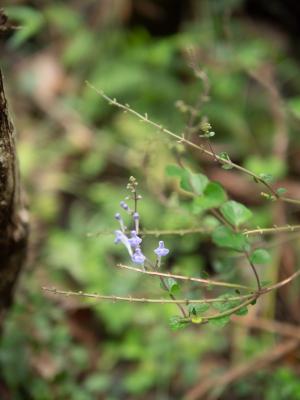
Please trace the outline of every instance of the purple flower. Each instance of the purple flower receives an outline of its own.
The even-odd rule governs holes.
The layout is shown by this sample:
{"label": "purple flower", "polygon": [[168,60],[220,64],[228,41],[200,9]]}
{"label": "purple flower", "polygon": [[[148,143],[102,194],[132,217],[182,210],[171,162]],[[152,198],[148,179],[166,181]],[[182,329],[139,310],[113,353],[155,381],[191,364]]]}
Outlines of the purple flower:
{"label": "purple flower", "polygon": [[169,253],[169,249],[168,249],[164,247],[164,243],[163,241],[159,241],[159,247],[154,250],[154,252],[158,257],[162,257],[167,255]]}
{"label": "purple flower", "polygon": [[119,221],[122,219],[120,213],[116,213],[115,215],[115,219]]}
{"label": "purple flower", "polygon": [[133,255],[132,249],[128,238],[121,230],[116,230],[115,233],[115,238],[114,243],[117,244],[122,243],[126,248],[130,256],[132,257]]}
{"label": "purple flower", "polygon": [[129,207],[123,200],[122,202],[121,200],[120,205],[123,209],[127,211],[129,208]]}
{"label": "purple flower", "polygon": [[117,230],[115,232],[115,238],[114,243],[117,244],[121,243],[122,239],[121,241],[122,235],[123,235],[121,231]]}
{"label": "purple flower", "polygon": [[135,250],[134,254],[132,256],[132,261],[136,264],[144,264],[144,262],[146,258],[142,253],[141,249],[138,246]]}
{"label": "purple flower", "polygon": [[135,221],[139,220],[139,213],[138,212],[134,212],[133,217],[133,218]]}
{"label": "purple flower", "polygon": [[139,247],[139,246],[142,241],[142,239],[138,236],[137,235],[136,231],[134,230],[132,231],[131,232],[131,239],[130,237],[129,242],[132,248],[134,248]]}
{"label": "purple flower", "polygon": [[139,228],[139,214],[138,212],[134,212],[133,214],[133,218],[135,227],[135,230],[138,234]]}
{"label": "purple flower", "polygon": [[122,231],[124,232],[125,230],[125,226],[122,218],[120,213],[116,213],[115,215],[115,219],[118,221],[119,221],[120,226]]}

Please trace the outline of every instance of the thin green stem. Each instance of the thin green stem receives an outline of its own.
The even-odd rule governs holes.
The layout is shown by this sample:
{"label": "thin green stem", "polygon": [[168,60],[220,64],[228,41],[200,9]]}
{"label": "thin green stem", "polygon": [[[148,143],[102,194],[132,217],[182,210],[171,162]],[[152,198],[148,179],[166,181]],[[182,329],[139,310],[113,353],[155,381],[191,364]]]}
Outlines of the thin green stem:
{"label": "thin green stem", "polygon": [[142,121],[147,123],[153,126],[158,129],[162,132],[174,138],[180,143],[182,143],[194,148],[213,158],[217,160],[222,164],[225,164],[242,172],[252,177],[255,181],[259,182],[267,188],[270,193],[274,196],[275,200],[280,200],[291,203],[295,204],[300,205],[300,200],[296,199],[291,199],[286,197],[282,197],[278,195],[274,189],[264,180],[260,176],[253,172],[235,163],[230,160],[223,158],[209,150],[206,149],[202,146],[194,143],[184,137],[184,135],[181,136],[165,128],[161,125],[149,119],[147,114],[143,115],[136,111],[131,109],[129,105],[124,105],[120,103],[106,95],[103,91],[97,89],[97,88],[87,81],[86,84],[103,98],[110,104],[115,106],[134,115]]}

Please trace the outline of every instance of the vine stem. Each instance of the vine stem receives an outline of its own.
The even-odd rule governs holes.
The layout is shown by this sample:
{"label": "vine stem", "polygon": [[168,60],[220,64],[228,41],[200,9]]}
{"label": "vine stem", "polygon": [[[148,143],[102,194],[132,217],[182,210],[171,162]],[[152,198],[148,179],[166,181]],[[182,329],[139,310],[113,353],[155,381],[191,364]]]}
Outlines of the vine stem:
{"label": "vine stem", "polygon": [[[175,296],[171,293],[170,292],[166,283],[162,276],[159,276],[160,281],[163,287],[168,293],[168,294],[171,299],[171,300],[176,301],[176,300]],[[180,303],[176,303],[181,312],[183,316],[183,318],[186,318],[187,316],[186,312],[182,305]]]}
{"label": "vine stem", "polygon": [[207,279],[192,277],[168,273],[165,273],[157,271],[149,271],[129,266],[122,264],[117,264],[116,266],[120,268],[148,275],[166,277],[181,280],[203,283],[208,285],[225,287],[237,289],[242,289],[250,291],[254,291],[254,289],[250,287],[243,285],[218,281],[211,280]]}
{"label": "vine stem", "polygon": [[[259,293],[253,294],[251,298],[232,308],[223,312],[214,314],[208,316],[204,316],[203,319],[202,323],[204,323],[210,320],[224,317],[229,316],[231,315],[250,304],[254,301],[259,297]],[[182,321],[183,322],[189,322],[193,319],[191,318],[187,318]]]}
{"label": "vine stem", "polygon": [[150,298],[129,296],[125,296],[105,295],[94,293],[88,293],[80,291],[70,291],[60,290],[54,287],[47,287],[43,286],[42,290],[56,294],[68,296],[74,296],[81,297],[90,298],[102,301],[106,301],[104,300],[115,302],[119,301],[128,302],[144,303],[165,304],[182,304],[186,305],[193,304],[204,304],[209,303],[233,301],[252,298],[254,294],[249,294],[245,295],[229,297],[223,300],[219,298],[199,299],[164,299]]}
{"label": "vine stem", "polygon": [[235,163],[230,160],[223,158],[202,146],[195,143],[185,138],[184,135],[181,136],[165,128],[161,125],[149,119],[147,114],[143,115],[133,109],[132,110],[128,104],[122,104],[106,95],[103,91],[98,89],[93,85],[90,82],[86,81],[87,86],[88,86],[108,102],[108,103],[134,115],[142,121],[147,123],[153,126],[158,129],[162,132],[176,139],[179,143],[183,143],[200,151],[218,161],[222,164],[228,165],[252,177],[255,181],[259,182],[266,187],[270,194],[271,193],[275,200],[281,200],[286,202],[295,204],[300,205],[300,200],[296,199],[292,199],[287,197],[283,197],[279,196],[273,188],[264,180],[260,176],[253,172]]}
{"label": "vine stem", "polygon": [[[208,229],[201,227],[195,227],[193,228],[186,228],[170,230],[163,230],[155,229],[151,230],[145,229],[141,231],[140,230],[140,234],[145,235],[152,235],[158,237],[164,235],[176,235],[183,236],[189,234],[193,234],[197,233],[202,234],[208,234],[212,232],[212,229]],[[300,225],[286,225],[284,226],[276,226],[268,228],[263,228],[257,227],[256,229],[240,231],[237,233],[241,233],[247,236],[251,236],[261,234],[259,235],[268,234],[273,234],[287,232],[294,232],[300,230]],[[87,237],[102,235],[109,235],[109,234],[113,235],[113,232],[109,230],[105,230],[92,233],[87,233]]]}
{"label": "vine stem", "polygon": [[262,291],[261,290],[261,285],[259,277],[255,266],[253,262],[251,261],[249,253],[246,250],[244,253],[255,276],[257,284],[258,292]]}
{"label": "vine stem", "polygon": [[[178,304],[176,305],[184,304],[186,305],[196,303],[209,303],[245,299],[247,299],[237,306],[221,313],[203,317],[203,322],[213,319],[219,318],[230,315],[238,311],[242,308],[250,304],[261,296],[269,292],[277,289],[289,283],[299,276],[300,276],[300,269],[287,278],[273,285],[263,288],[259,291],[247,295],[243,295],[229,298],[222,299],[218,298],[208,299],[162,299],[142,298],[121,296],[105,295],[89,293],[59,290],[53,287],[42,287],[43,290],[57,294],[68,296],[75,296],[91,298],[99,300],[107,300],[115,302],[120,301],[145,303]],[[191,322],[191,318],[186,318],[182,321]]]}

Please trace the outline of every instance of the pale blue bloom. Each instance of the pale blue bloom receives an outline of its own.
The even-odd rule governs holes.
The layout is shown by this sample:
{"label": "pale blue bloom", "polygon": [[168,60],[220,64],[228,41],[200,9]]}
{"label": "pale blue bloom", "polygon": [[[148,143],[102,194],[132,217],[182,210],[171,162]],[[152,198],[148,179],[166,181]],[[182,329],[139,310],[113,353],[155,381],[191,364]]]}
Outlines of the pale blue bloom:
{"label": "pale blue bloom", "polygon": [[169,249],[168,249],[164,247],[164,243],[163,241],[159,241],[159,247],[154,250],[154,252],[158,257],[162,257],[167,255],[169,253]]}
{"label": "pale blue bloom", "polygon": [[139,246],[142,241],[142,239],[138,236],[137,235],[136,231],[134,230],[132,231],[131,232],[131,238],[129,238],[129,241],[132,248],[134,249]]}
{"label": "pale blue bloom", "polygon": [[132,256],[132,261],[136,264],[144,264],[144,262],[146,258],[143,254],[140,248],[136,248],[134,254]]}
{"label": "pale blue bloom", "polygon": [[133,254],[132,250],[131,245],[127,236],[120,230],[116,230],[115,233],[115,244],[117,244],[122,243],[126,248],[128,252],[131,257],[133,256]]}

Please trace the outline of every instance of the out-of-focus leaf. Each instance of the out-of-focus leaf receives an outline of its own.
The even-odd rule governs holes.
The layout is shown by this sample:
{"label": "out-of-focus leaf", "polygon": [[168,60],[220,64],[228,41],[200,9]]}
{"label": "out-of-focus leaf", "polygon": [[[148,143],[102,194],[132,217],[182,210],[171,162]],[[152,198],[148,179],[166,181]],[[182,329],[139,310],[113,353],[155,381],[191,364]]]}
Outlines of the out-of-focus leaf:
{"label": "out-of-focus leaf", "polygon": [[179,166],[174,165],[170,165],[166,167],[166,174],[169,176],[180,177],[180,186],[183,190],[194,193],[199,195],[203,193],[208,183],[208,179],[205,175],[198,173],[197,174],[193,173],[187,169],[180,168]]}
{"label": "out-of-focus leaf", "polygon": [[230,317],[228,316],[224,316],[222,317],[211,319],[209,320],[209,324],[215,327],[221,328],[227,325],[230,321]]}
{"label": "out-of-focus leaf", "polygon": [[219,207],[227,198],[226,192],[220,184],[216,182],[209,182],[204,190],[203,195],[198,197],[194,199],[193,206],[193,213],[200,213],[206,210],[213,208]]}
{"label": "out-of-focus leaf", "polygon": [[220,208],[220,210],[225,219],[233,225],[237,227],[242,224],[244,223],[252,217],[252,213],[247,207],[242,204],[232,200],[223,204]]}
{"label": "out-of-focus leaf", "polygon": [[12,47],[16,48],[38,33],[42,28],[45,22],[43,14],[35,9],[30,7],[24,6],[10,6],[5,9],[7,16],[11,18],[12,20],[16,20],[19,25],[20,23],[20,29],[16,30],[10,41]]}
{"label": "out-of-focus leaf", "polygon": [[223,226],[219,226],[221,227],[216,228],[213,233],[212,236],[213,241],[217,246],[232,249],[238,251],[244,251],[249,246],[248,243],[246,236],[240,233],[237,233],[233,232],[230,228]]}
{"label": "out-of-focus leaf", "polygon": [[250,256],[251,261],[255,264],[266,264],[270,262],[270,255],[268,251],[264,249],[257,249],[253,251],[253,252]]}

